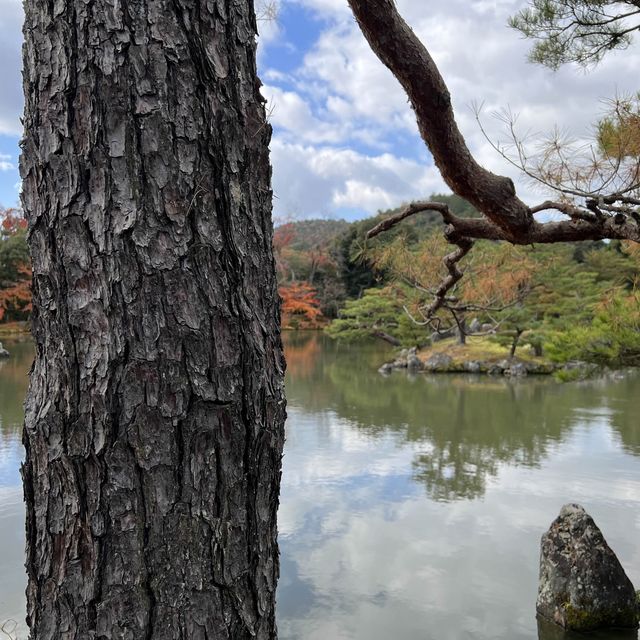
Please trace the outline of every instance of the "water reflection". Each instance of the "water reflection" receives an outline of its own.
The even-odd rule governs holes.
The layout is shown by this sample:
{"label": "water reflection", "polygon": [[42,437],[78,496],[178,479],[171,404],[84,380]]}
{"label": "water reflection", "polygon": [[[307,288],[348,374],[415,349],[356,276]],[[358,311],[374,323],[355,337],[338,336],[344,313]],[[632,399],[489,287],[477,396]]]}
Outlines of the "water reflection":
{"label": "water reflection", "polygon": [[[639,377],[560,386],[547,379],[510,382],[501,379],[395,374],[385,379],[375,371],[385,357],[376,346],[339,348],[319,335],[287,335],[289,417],[280,521],[283,568],[279,594],[280,635],[283,640],[324,638],[349,639],[520,639],[539,637],[534,611],[540,536],[565,501],[582,501],[595,517],[637,585],[640,554],[638,545],[640,494],[637,429],[632,418],[632,399],[640,392]],[[555,636],[542,629],[539,638],[554,640]],[[620,635],[604,634],[608,640]]]}
{"label": "water reflection", "polygon": [[[380,376],[375,370],[388,355],[378,345],[339,347],[318,334],[287,334],[289,416],[280,514],[281,574],[278,596],[280,640],[532,640],[578,640],[551,626],[538,626],[534,614],[540,537],[565,501],[581,501],[594,516],[634,582],[640,588],[640,427],[633,413],[640,391],[638,375],[578,385],[557,385],[547,379],[510,382],[490,378]],[[0,576],[0,619],[24,620],[23,512],[19,473],[22,407],[32,355],[31,344],[11,345],[12,358],[0,364]],[[589,635],[594,640],[636,640],[637,633]],[[22,623],[18,637],[27,637]]]}
{"label": "water reflection", "polygon": [[5,346],[12,353],[10,358],[0,360],[0,577],[0,625],[9,620],[14,620],[16,624],[8,623],[5,629],[14,631],[11,636],[18,638],[26,638],[25,611],[25,601],[24,592],[26,584],[24,565],[24,519],[23,496],[19,469],[23,452],[21,442],[21,436],[23,417],[23,403],[28,382],[28,373],[33,357],[33,345],[29,342],[4,341]]}
{"label": "water reflection", "polygon": [[289,405],[308,413],[322,414],[330,407],[339,417],[356,425],[360,433],[374,437],[395,434],[404,442],[418,444],[412,464],[415,479],[423,483],[432,499],[446,501],[483,496],[488,478],[495,476],[500,463],[536,468],[547,454],[549,448],[563,442],[576,425],[606,420],[619,436],[625,450],[634,455],[640,454],[640,427],[629,400],[639,387],[637,375],[629,375],[579,384],[561,385],[547,377],[513,380],[485,376],[407,375],[402,372],[382,377],[375,369],[385,357],[376,344],[343,347],[317,333],[286,335],[288,367],[287,389]]}

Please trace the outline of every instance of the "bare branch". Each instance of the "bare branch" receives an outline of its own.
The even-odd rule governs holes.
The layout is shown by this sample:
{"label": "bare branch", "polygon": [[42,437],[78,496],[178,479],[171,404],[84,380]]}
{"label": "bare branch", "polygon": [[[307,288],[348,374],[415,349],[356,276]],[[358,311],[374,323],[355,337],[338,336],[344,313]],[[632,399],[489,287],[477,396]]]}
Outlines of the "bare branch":
{"label": "bare branch", "polygon": [[449,226],[445,232],[445,235],[450,243],[457,245],[457,249],[443,258],[443,263],[447,269],[448,274],[435,292],[435,296],[433,301],[426,311],[425,316],[430,319],[442,308],[447,306],[447,295],[463,277],[463,272],[459,269],[458,265],[463,258],[467,255],[473,246],[473,241],[468,238],[457,235],[454,227]]}
{"label": "bare branch", "polygon": [[[516,196],[514,185],[509,178],[498,176],[481,167],[472,156],[456,123],[447,87],[428,51],[398,13],[393,0],[348,0],[359,24],[372,49],[402,84],[415,111],[420,132],[445,180],[454,192],[475,206],[484,215],[483,219],[459,219],[437,203],[415,202],[396,216],[385,221],[368,234],[372,237],[388,229],[409,216],[427,210],[439,210],[445,221],[453,227],[458,237],[506,240],[516,244],[547,243],[584,240],[598,240],[607,238],[640,241],[640,230],[632,214],[597,215],[592,211],[561,202],[545,207],[555,209],[569,216],[569,220],[541,224],[532,215],[541,208],[531,209]],[[635,198],[629,194],[633,185],[626,184],[610,205]],[[601,194],[574,189],[564,190],[567,194],[594,199]],[[560,150],[560,164],[566,168],[568,161]],[[527,159],[521,146],[518,150],[521,160]]]}
{"label": "bare branch", "polygon": [[384,220],[366,233],[366,238],[370,239],[390,229],[405,219],[416,214],[431,211],[438,211],[446,222],[450,221],[451,215],[448,206],[442,203],[423,201],[418,201],[408,205],[399,213]]}

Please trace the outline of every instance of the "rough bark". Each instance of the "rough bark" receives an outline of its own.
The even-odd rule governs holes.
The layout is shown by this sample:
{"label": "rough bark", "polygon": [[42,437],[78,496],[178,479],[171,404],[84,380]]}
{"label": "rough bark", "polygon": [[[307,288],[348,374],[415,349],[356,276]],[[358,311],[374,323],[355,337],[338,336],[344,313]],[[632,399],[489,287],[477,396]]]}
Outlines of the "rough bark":
{"label": "rough bark", "polygon": [[32,640],[89,639],[274,639],[274,602],[278,570],[276,524],[284,420],[283,369],[272,244],[270,173],[267,145],[270,135],[255,69],[255,21],[251,0],[50,0],[25,0],[25,133],[21,165],[33,263],[34,329],[37,351],[26,408],[24,481],[27,510],[28,621]]}

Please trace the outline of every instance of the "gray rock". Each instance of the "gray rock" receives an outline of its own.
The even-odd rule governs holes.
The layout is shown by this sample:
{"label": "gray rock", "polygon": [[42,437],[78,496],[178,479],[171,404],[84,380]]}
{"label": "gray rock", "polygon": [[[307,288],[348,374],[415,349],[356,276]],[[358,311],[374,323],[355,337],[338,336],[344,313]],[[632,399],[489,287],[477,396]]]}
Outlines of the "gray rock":
{"label": "gray rock", "polygon": [[385,375],[389,375],[394,369],[394,367],[392,363],[384,363],[378,370],[379,373]]}
{"label": "gray rock", "polygon": [[482,330],[482,325],[480,322],[477,318],[473,318],[469,325],[469,331],[472,333],[476,333]]}
{"label": "gray rock", "polygon": [[10,353],[5,349],[4,348],[1,342],[0,343],[0,358],[5,358],[10,356]]}
{"label": "gray rock", "polygon": [[451,357],[445,354],[435,354],[428,359],[424,364],[424,369],[428,371],[445,371],[449,370],[453,362]]}
{"label": "gray rock", "polygon": [[525,364],[520,362],[512,363],[510,367],[504,371],[505,375],[513,377],[521,377],[525,376],[529,373]]}
{"label": "gray rock", "polygon": [[623,628],[636,628],[638,624],[638,603],[634,588],[617,558],[606,542],[601,532],[592,519],[580,505],[569,504],[562,507],[559,515],[542,538],[541,545],[539,590],[536,608],[539,615],[567,629],[579,631],[616,627]]}
{"label": "gray rock", "polygon": [[407,359],[407,367],[409,371],[419,371],[423,369],[423,364],[421,360],[412,352]]}
{"label": "gray rock", "polygon": [[482,333],[487,333],[492,332],[490,333],[495,333],[495,329],[494,325],[489,323],[482,324],[481,329]]}
{"label": "gray rock", "polygon": [[529,374],[545,374],[552,373],[556,368],[556,366],[550,363],[546,363],[526,362],[525,365]]}
{"label": "gray rock", "polygon": [[570,379],[577,380],[584,380],[594,375],[598,370],[598,366],[594,364],[581,361],[569,361],[562,366],[562,371],[570,375]]}
{"label": "gray rock", "polygon": [[479,373],[481,370],[481,366],[479,362],[475,361],[466,361],[463,366],[465,371],[466,371],[470,373]]}

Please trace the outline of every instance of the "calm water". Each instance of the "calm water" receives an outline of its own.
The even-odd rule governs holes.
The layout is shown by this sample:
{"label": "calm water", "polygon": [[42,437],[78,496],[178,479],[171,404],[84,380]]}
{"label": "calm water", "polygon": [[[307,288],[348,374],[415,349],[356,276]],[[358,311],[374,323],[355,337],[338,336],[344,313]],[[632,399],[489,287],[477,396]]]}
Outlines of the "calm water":
{"label": "calm water", "polygon": [[[280,640],[504,640],[565,638],[554,629],[538,630],[534,614],[539,539],[564,502],[578,501],[593,515],[636,586],[640,587],[640,376],[636,373],[605,381],[560,385],[548,380],[507,381],[468,377],[408,377],[401,372],[384,379],[375,371],[386,355],[378,346],[340,347],[315,334],[287,336],[289,417],[285,452],[280,527],[282,574],[279,591]],[[14,357],[0,365],[0,619],[24,619],[23,512],[19,475],[21,408],[32,351],[30,344],[6,344]],[[589,635],[594,639],[636,639],[636,633]],[[16,630],[18,637],[26,637],[23,625]]]}

